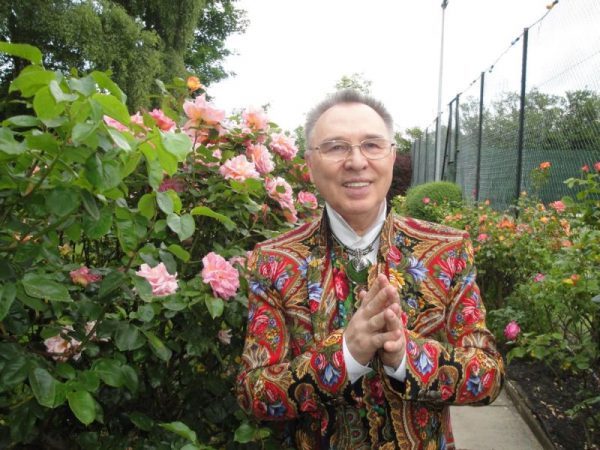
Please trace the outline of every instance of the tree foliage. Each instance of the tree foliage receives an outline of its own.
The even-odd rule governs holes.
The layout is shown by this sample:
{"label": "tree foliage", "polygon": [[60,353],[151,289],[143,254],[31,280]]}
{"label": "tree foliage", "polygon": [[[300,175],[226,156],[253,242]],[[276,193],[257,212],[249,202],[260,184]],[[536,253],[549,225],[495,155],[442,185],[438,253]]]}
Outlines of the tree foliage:
{"label": "tree foliage", "polygon": [[[244,31],[246,24],[243,11],[235,8],[235,0],[173,0],[166,2],[159,0],[17,0],[12,2],[4,2],[0,8],[0,40],[15,43],[28,43],[40,48],[45,56],[44,64],[48,68],[65,72],[70,69],[86,72],[92,70],[111,70],[113,78],[127,94],[127,104],[131,109],[149,108],[157,91],[154,79],[170,80],[176,77],[184,77],[188,71],[201,77],[203,84],[207,85],[229,75],[222,66],[222,61],[231,52],[225,48],[225,40],[230,34]],[[7,94],[9,84],[24,67],[25,61],[2,54],[0,58],[0,94]],[[9,115],[6,104],[0,114]]]}

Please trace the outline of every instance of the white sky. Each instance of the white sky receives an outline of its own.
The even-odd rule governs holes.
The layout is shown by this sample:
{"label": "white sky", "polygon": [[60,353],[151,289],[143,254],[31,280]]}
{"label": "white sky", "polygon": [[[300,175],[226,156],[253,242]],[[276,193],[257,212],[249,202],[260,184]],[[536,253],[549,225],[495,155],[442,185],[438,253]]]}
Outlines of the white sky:
{"label": "white sky", "polygon": [[[414,126],[427,127],[435,117],[437,109],[442,8],[439,0],[239,0],[237,5],[246,11],[250,23],[245,34],[230,37],[226,45],[238,53],[225,61],[225,69],[234,71],[237,75],[210,87],[209,92],[216,106],[231,112],[235,109],[270,104],[269,119],[285,129],[291,130],[303,124],[306,112],[327,94],[333,91],[335,83],[344,75],[359,73],[372,82],[371,93],[384,102],[394,117],[397,131]],[[547,12],[546,5],[553,0],[449,0],[445,15],[445,46],[442,109],[459,92],[463,90],[504,51],[523,30]],[[550,14],[558,14],[561,1]]]}

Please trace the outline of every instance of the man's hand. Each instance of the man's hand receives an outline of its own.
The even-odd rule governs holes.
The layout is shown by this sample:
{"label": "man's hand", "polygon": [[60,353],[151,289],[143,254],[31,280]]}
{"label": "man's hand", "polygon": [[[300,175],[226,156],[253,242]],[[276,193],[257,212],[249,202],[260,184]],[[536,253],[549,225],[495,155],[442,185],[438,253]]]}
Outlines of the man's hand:
{"label": "man's hand", "polygon": [[385,342],[383,346],[379,351],[380,358],[383,364],[393,369],[397,369],[405,356],[406,344],[406,340],[404,330],[404,326],[401,317],[401,308],[399,304],[393,304],[383,312],[386,324],[386,331],[391,332],[397,330],[401,331],[398,339]]}
{"label": "man's hand", "polygon": [[384,364],[394,367],[400,365],[401,357],[395,366],[386,362],[394,362],[400,353],[403,355],[404,330],[400,317],[400,308],[398,292],[389,282],[384,274],[379,274],[374,284],[368,292],[360,292],[360,305],[352,317],[344,333],[345,338],[348,349],[356,361],[363,365],[367,365],[378,350],[382,349],[385,356]]}

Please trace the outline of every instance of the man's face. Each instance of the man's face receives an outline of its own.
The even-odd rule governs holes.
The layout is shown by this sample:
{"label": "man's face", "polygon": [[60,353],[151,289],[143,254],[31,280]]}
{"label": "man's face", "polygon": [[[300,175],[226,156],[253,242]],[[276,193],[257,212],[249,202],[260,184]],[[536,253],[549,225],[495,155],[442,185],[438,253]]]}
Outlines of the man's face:
{"label": "man's face", "polygon": [[[306,153],[307,163],[312,180],[323,198],[339,213],[358,234],[363,234],[375,220],[391,184],[395,151],[390,152],[386,157],[376,160],[369,160],[360,151],[358,147],[354,147],[346,159],[342,161],[331,161],[323,158],[316,149]],[[318,119],[313,130],[309,145],[312,148],[330,140],[343,140],[356,145],[368,138],[379,137],[390,139],[390,134],[382,118],[370,107],[360,103],[338,104],[325,111]]]}

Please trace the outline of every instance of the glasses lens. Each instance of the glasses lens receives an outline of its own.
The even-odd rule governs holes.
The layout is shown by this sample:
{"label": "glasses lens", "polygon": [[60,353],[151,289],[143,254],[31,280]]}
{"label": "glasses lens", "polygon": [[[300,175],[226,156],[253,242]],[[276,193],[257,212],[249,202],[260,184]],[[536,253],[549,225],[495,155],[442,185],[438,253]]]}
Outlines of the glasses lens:
{"label": "glasses lens", "polygon": [[322,156],[327,159],[334,160],[341,160],[345,159],[351,150],[351,146],[348,142],[342,141],[328,141],[323,143],[319,146],[319,150]]}
{"label": "glasses lens", "polygon": [[367,139],[361,142],[360,147],[362,152],[367,158],[372,159],[377,159],[385,157],[389,152],[391,147],[391,143],[387,139],[383,138],[375,138],[371,139]]}

